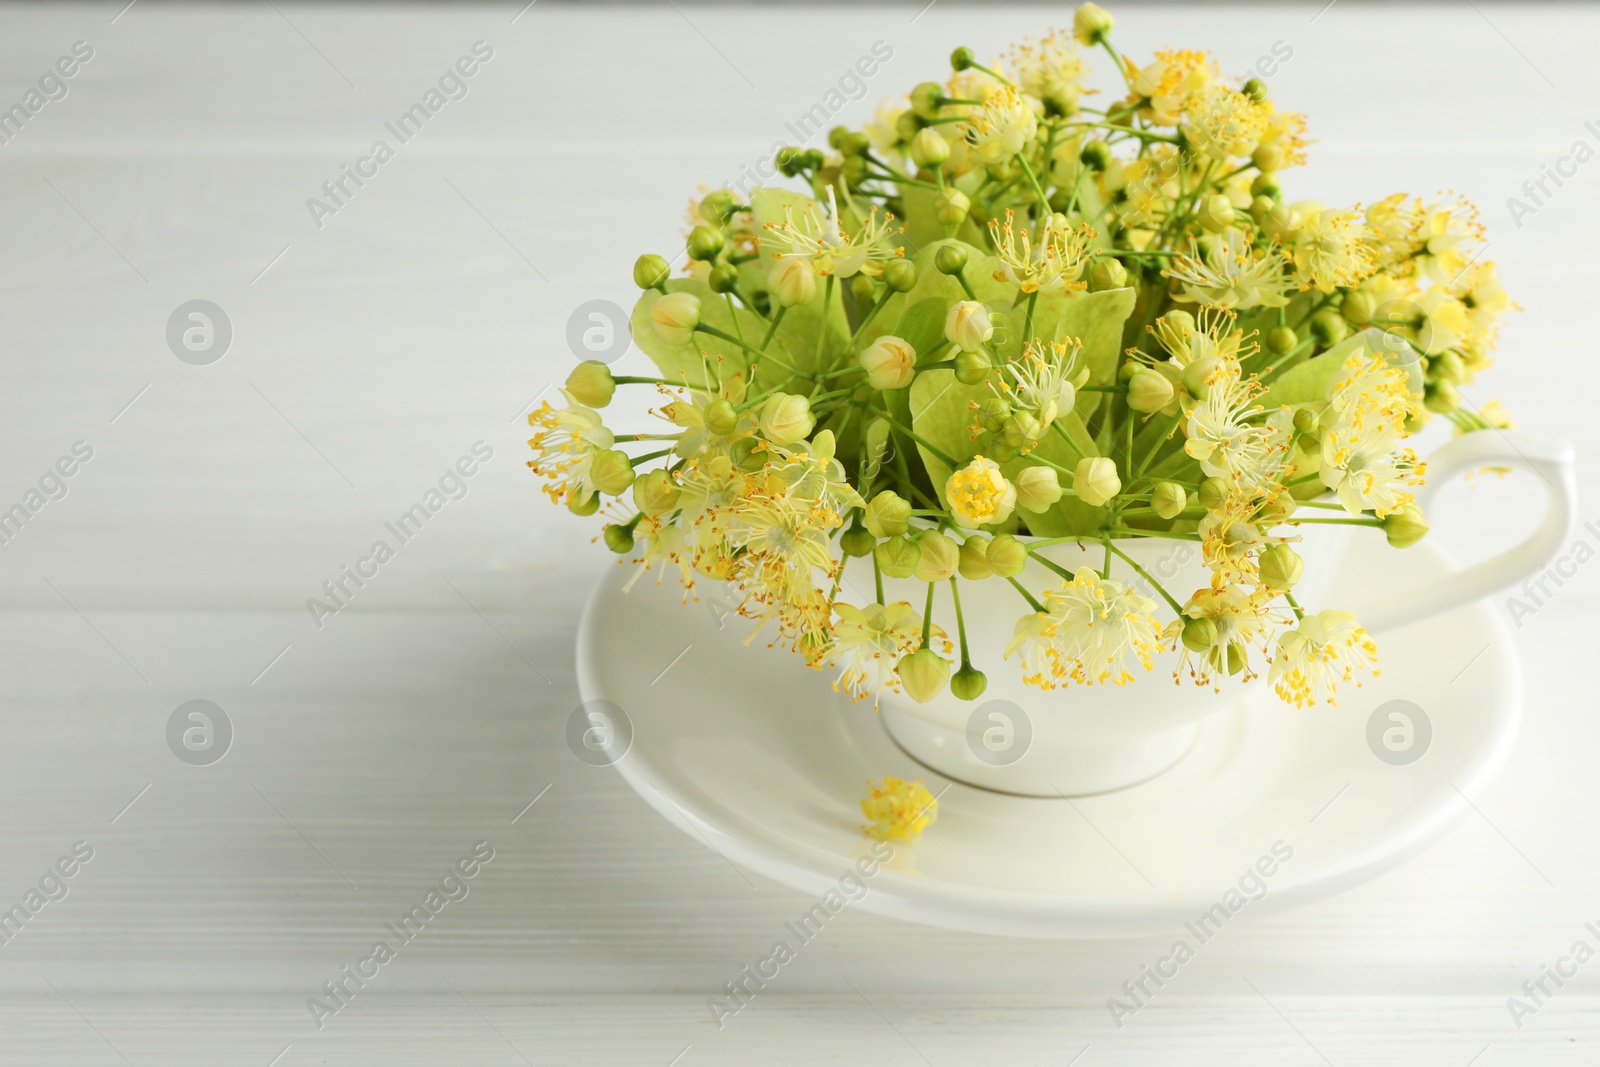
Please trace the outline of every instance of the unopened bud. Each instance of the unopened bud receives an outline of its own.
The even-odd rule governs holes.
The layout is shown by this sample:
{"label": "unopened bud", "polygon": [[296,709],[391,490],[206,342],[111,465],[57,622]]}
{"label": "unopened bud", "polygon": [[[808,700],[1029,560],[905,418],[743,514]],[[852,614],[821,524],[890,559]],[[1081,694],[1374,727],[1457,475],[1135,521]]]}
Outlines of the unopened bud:
{"label": "unopened bud", "polygon": [[1043,432],[1040,420],[1032,412],[1020,411],[1013,413],[1002,426],[1001,435],[1005,442],[1013,448],[1020,448],[1039,439]]}
{"label": "unopened bud", "polygon": [[1229,492],[1228,483],[1220,477],[1209,477],[1200,483],[1198,497],[1200,503],[1206,510],[1215,510],[1221,507],[1228,497]]}
{"label": "unopened bud", "polygon": [[598,510],[600,505],[600,493],[591,493],[585,496],[573,491],[567,496],[567,506],[570,512],[579,516],[587,516],[595,514]]}
{"label": "unopened bud", "polygon": [[635,506],[647,516],[656,517],[667,514],[675,510],[681,497],[681,491],[665,469],[655,469],[637,478],[632,484],[632,493]]}
{"label": "unopened bud", "polygon": [[703,419],[707,431],[718,436],[726,436],[734,432],[738,424],[738,413],[732,403],[725,398],[717,397],[709,402],[704,410]]}
{"label": "unopened bud", "polygon": [[1276,592],[1283,592],[1293,587],[1301,577],[1304,567],[1302,558],[1288,544],[1276,544],[1262,551],[1259,558],[1259,573],[1263,585]]}
{"label": "unopened bud", "polygon": [[780,445],[792,444],[808,436],[815,424],[815,419],[810,409],[808,399],[800,395],[777,392],[767,398],[762,408],[759,423],[762,434],[768,441]]}
{"label": "unopened bud", "polygon": [[709,194],[701,200],[698,209],[699,216],[709,223],[719,226],[732,214],[738,205],[735,197],[727,190],[719,190]]}
{"label": "unopened bud", "polygon": [[1250,191],[1253,197],[1264,197],[1276,201],[1281,195],[1281,188],[1274,174],[1270,173],[1259,173],[1250,184]]}
{"label": "unopened bud", "polygon": [[1408,504],[1389,514],[1384,520],[1384,530],[1388,543],[1394,548],[1407,548],[1421,540],[1428,533],[1428,527],[1420,508],[1413,504]]}
{"label": "unopened bud", "polygon": [[1027,546],[1011,534],[998,534],[990,541],[986,550],[986,559],[993,573],[1001,577],[1014,577],[1022,572],[1028,557]]}
{"label": "unopened bud", "polygon": [[636,261],[633,274],[636,285],[641,289],[658,288],[666,282],[670,276],[670,265],[662,256],[651,254],[640,255]]}
{"label": "unopened bud", "polygon": [[[949,188],[935,195],[933,205],[936,219],[945,226],[958,226],[967,218],[971,205],[969,197],[958,189]],[[947,270],[941,261],[936,258],[936,265],[940,271],[947,274],[956,273],[965,263],[964,249],[960,263]],[[939,254],[943,256],[945,249],[941,248]]]}
{"label": "unopened bud", "polygon": [[1206,617],[1189,619],[1184,625],[1182,632],[1182,642],[1187,649],[1196,652],[1204,652],[1215,646],[1218,638],[1218,627],[1213,619]]}
{"label": "unopened bud", "polygon": [[1376,311],[1376,301],[1370,292],[1360,289],[1347,293],[1341,307],[1341,312],[1348,321],[1355,325],[1362,326],[1370,322]]}
{"label": "unopened bud", "polygon": [[840,541],[841,549],[849,556],[859,558],[864,557],[873,552],[876,544],[876,540],[869,531],[856,525],[841,535]]}
{"label": "unopened bud", "polygon": [[951,53],[950,60],[953,71],[960,72],[972,67],[975,62],[974,54],[970,48],[963,46],[957,48]]}
{"label": "unopened bud", "polygon": [[739,272],[737,267],[731,263],[724,262],[718,264],[711,269],[707,277],[707,284],[712,291],[719,294],[725,294],[733,291],[737,286],[739,279]]}
{"label": "unopened bud", "polygon": [[1216,194],[1206,198],[1197,213],[1198,220],[1203,228],[1209,233],[1219,233],[1233,225],[1235,220],[1235,209],[1226,195]]}
{"label": "unopened bud", "polygon": [[1104,505],[1121,491],[1121,483],[1114,461],[1106,457],[1085,457],[1077,463],[1073,477],[1073,490],[1078,499],[1093,506]]}
{"label": "unopened bud", "polygon": [[1081,150],[1079,156],[1080,162],[1094,171],[1101,172],[1106,170],[1113,158],[1108,144],[1101,140],[1093,140],[1086,143]]}
{"label": "unopened bud", "polygon": [[1265,340],[1265,346],[1270,353],[1277,355],[1286,355],[1299,344],[1299,339],[1295,330],[1287,326],[1280,326],[1274,328],[1267,333]]}
{"label": "unopened bud", "polygon": [[875,547],[875,557],[879,568],[885,575],[895,578],[908,578],[914,573],[921,555],[921,549],[917,543],[910,540],[902,534],[898,534],[877,543]]}
{"label": "unopened bud", "polygon": [[1158,516],[1167,520],[1175,519],[1188,505],[1187,491],[1181,486],[1172,482],[1162,482],[1157,484],[1152,494],[1151,506]]}
{"label": "unopened bud", "polygon": [[864,273],[858,273],[849,280],[848,286],[851,296],[860,304],[870,304],[874,301],[876,294],[876,287],[872,277]]}
{"label": "unopened bud", "polygon": [[879,390],[891,390],[900,389],[910,385],[915,376],[916,351],[908,342],[891,334],[879,338],[857,355],[857,362],[867,373],[867,382],[873,388]]}
{"label": "unopened bud", "polygon": [[602,362],[591,360],[580,363],[573,369],[565,383],[565,390],[578,402],[592,408],[605,407],[610,401],[615,391],[615,383],[607,366]]}
{"label": "unopened bud", "polygon": [[619,555],[628,553],[632,550],[634,543],[634,530],[632,526],[616,524],[609,524],[604,528],[603,535],[604,542],[609,549]]}
{"label": "unopened bud", "polygon": [[810,260],[803,257],[784,257],[777,260],[769,273],[768,285],[774,300],[782,307],[790,307],[810,303],[816,291],[816,274]]}
{"label": "unopened bud", "polygon": [[1262,79],[1253,77],[1243,83],[1240,90],[1245,95],[1249,97],[1255,103],[1263,103],[1268,99],[1269,93],[1267,85]]}
{"label": "unopened bud", "polygon": [[1133,410],[1148,414],[1164,409],[1172,400],[1175,394],[1171,381],[1164,375],[1141,365],[1134,372],[1128,382],[1127,402]]}
{"label": "unopened bud", "polygon": [[633,483],[634,473],[628,456],[616,448],[597,452],[591,460],[589,473],[591,482],[602,492],[612,496],[618,496]]}
{"label": "unopened bud", "polygon": [[968,664],[959,669],[951,678],[949,682],[951,693],[959,699],[966,701],[976,700],[986,690],[987,680],[985,674]]}
{"label": "unopened bud", "polygon": [[1252,154],[1251,161],[1260,171],[1270,173],[1282,169],[1289,161],[1288,151],[1280,141],[1272,140],[1259,144]]}
{"label": "unopened bud", "polygon": [[987,355],[980,351],[961,351],[955,358],[954,375],[962,385],[977,385],[986,380],[991,369],[991,363]]}
{"label": "unopened bud", "polygon": [[679,345],[687,344],[691,341],[695,327],[699,325],[701,310],[699,297],[687,292],[674,292],[659,298],[651,308],[652,324],[657,334],[668,344]]}
{"label": "unopened bud", "polygon": [[953,242],[942,245],[937,251],[935,257],[935,268],[943,274],[954,275],[963,270],[968,260],[968,254],[965,245]]}
{"label": "unopened bud", "polygon": [[1348,327],[1346,321],[1338,311],[1328,308],[1315,313],[1310,320],[1310,333],[1320,347],[1327,348],[1337,344],[1348,335]]}
{"label": "unopened bud", "polygon": [[1063,494],[1056,471],[1049,466],[1027,466],[1015,479],[1018,506],[1030,512],[1041,513],[1053,506],[1060,500]]}
{"label": "unopened bud", "polygon": [[991,576],[995,573],[986,556],[989,543],[989,539],[980,535],[968,536],[961,546],[958,564],[958,572],[963,579],[980,580]]}
{"label": "unopened bud", "polygon": [[1128,271],[1118,259],[1108,258],[1096,261],[1091,267],[1089,273],[1090,290],[1097,292],[1127,287],[1129,283]]}
{"label": "unopened bud", "polygon": [[[953,305],[946,318],[944,330],[945,337],[964,351],[976,351],[989,341],[994,332],[988,308],[976,301],[964,300]],[[939,257],[954,246],[947,246],[940,249]],[[961,258],[966,259],[964,250]]]}
{"label": "unopened bud", "polygon": [[926,582],[940,582],[952,577],[956,572],[959,560],[959,547],[953,539],[939,532],[926,532],[916,542],[920,553],[915,566],[914,575],[917,579]]}
{"label": "unopened bud", "polygon": [[891,290],[902,293],[910,291],[916,285],[917,275],[916,266],[908,259],[898,258],[891,260],[884,265],[882,276],[885,283]]}
{"label": "unopened bud", "polygon": [[907,695],[919,703],[927,703],[935,698],[945,687],[950,671],[950,664],[931,649],[926,647],[901,658],[897,665],[897,671],[902,686]]}
{"label": "unopened bud", "polygon": [[944,87],[937,82],[930,81],[919,84],[913,88],[909,96],[912,112],[925,119],[937,118],[945,96]]}
{"label": "unopened bud", "polygon": [[891,490],[885,490],[875,495],[864,510],[863,523],[876,539],[902,534],[907,530],[912,508],[910,503]]}
{"label": "unopened bud", "polygon": [[913,160],[919,168],[931,168],[941,166],[950,156],[950,144],[938,131],[931,127],[926,127],[918,132],[911,142],[910,153]]}
{"label": "unopened bud", "polygon": [[1079,4],[1075,11],[1073,21],[1074,36],[1083,45],[1092,47],[1101,43],[1109,37],[1114,25],[1114,21],[1110,13],[1102,7],[1092,2]]}
{"label": "unopened bud", "polygon": [[691,258],[697,260],[713,260],[725,245],[725,237],[720,227],[699,224],[691,229],[686,242],[686,247]]}

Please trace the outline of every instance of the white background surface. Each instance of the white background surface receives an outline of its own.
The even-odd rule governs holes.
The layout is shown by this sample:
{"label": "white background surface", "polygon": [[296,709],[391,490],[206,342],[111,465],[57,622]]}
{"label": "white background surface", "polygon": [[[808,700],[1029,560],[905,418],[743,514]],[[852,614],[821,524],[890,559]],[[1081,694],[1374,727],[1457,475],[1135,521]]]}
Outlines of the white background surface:
{"label": "white background surface", "polygon": [[[863,120],[877,99],[941,74],[956,43],[986,53],[1068,19],[1067,7],[886,9],[469,7],[164,6],[143,2],[0,8],[0,99],[9,103],[77,39],[96,49],[80,76],[0,153],[1,505],[9,505],[80,438],[96,456],[0,554],[1,902],[9,904],[78,839],[97,856],[0,956],[0,1061],[23,1064],[317,1064],[718,1063],[1439,1064],[1593,1063],[1600,1029],[1600,963],[1591,964],[1519,1032],[1504,1003],[1600,917],[1593,670],[1600,570],[1584,569],[1519,630],[1529,706],[1519,750],[1475,815],[1417,861],[1341,897],[1225,932],[1153,1005],[1116,1031],[1104,1002],[1162,942],[1034,943],[946,933],[846,911],[759,1000],[719,1033],[704,999],[765,951],[806,898],[730,866],[650,812],[614,773],[583,766],[565,749],[574,620],[604,560],[588,542],[595,529],[537,498],[522,455],[528,401],[571,367],[564,324],[585,299],[633,300],[628,266],[640,251],[676,252],[687,197],[758,159],[878,39],[895,55],[841,119]],[[1317,146],[1290,190],[1336,203],[1453,186],[1481,203],[1508,288],[1525,309],[1505,328],[1499,364],[1468,395],[1504,399],[1523,426],[1564,436],[1596,454],[1593,268],[1600,165],[1589,165],[1519,229],[1504,201],[1600,121],[1599,13],[1580,7],[1374,7],[1337,3],[1229,9],[1119,9],[1118,41],[1134,57],[1166,44],[1212,48],[1236,72],[1283,40],[1295,54],[1270,84],[1281,105],[1310,113]],[[479,838],[497,849],[472,890],[320,1033],[304,1003]],[[480,438],[496,456],[345,611],[317,630],[303,604]],[[320,231],[304,204],[479,38],[496,49],[464,100],[450,104]],[[1508,481],[1447,502],[1434,517],[1441,541],[1471,556],[1525,528],[1534,490]],[[238,733],[227,759],[203,769],[176,761],[163,737],[173,707],[199,696],[225,707]],[[178,362],[163,338],[171,310],[194,297],[220,303],[236,331],[226,359],[205,368]]]}

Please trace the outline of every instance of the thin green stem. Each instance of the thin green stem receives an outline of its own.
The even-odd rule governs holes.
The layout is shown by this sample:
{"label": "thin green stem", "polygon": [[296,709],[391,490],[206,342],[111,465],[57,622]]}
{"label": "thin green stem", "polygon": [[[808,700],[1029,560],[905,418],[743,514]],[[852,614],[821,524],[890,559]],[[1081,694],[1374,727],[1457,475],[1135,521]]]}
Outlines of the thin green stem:
{"label": "thin green stem", "polygon": [[961,657],[961,664],[963,669],[970,667],[970,661],[967,640],[959,593],[958,580],[953,574],[949,580],[951,585],[958,630],[959,642]]}
{"label": "thin green stem", "polygon": [[1039,201],[1041,213],[1049,211],[1048,199],[1033,169],[1024,156],[1020,153],[1015,157],[1032,186]]}
{"label": "thin green stem", "polygon": [[932,618],[934,595],[936,583],[928,582],[928,591],[923,622],[922,639],[921,648],[928,648],[931,639]]}
{"label": "thin green stem", "polygon": [[1107,547],[1126,562],[1147,582],[1162,596],[1177,615],[1182,616],[1184,612],[1180,604],[1141,566],[1124,552],[1116,548],[1108,539]]}
{"label": "thin green stem", "polygon": [[1047,613],[1045,607],[1035,598],[1026,589],[1015,577],[1008,576],[1007,580],[1028,603],[1036,611],[1042,613]]}
{"label": "thin green stem", "polygon": [[788,310],[788,306],[780,306],[777,311],[772,321],[768,331],[762,342],[761,349],[763,353],[770,344],[774,337],[784,316]]}

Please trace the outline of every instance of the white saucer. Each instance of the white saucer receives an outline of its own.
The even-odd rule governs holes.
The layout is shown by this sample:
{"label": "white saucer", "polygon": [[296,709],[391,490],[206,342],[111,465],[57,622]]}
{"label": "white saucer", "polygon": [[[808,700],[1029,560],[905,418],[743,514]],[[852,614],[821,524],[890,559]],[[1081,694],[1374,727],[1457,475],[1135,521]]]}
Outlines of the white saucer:
{"label": "white saucer", "polygon": [[[868,880],[869,891],[854,906],[900,919],[969,931],[1028,937],[1087,938],[1174,934],[1217,904],[1251,916],[1342,891],[1414,855],[1460,817],[1502,764],[1515,738],[1521,703],[1520,668],[1507,629],[1486,604],[1475,605],[1381,637],[1381,677],[1345,691],[1340,706],[1298,710],[1278,702],[1263,683],[1251,707],[1206,719],[1194,748],[1169,771],[1127,790],[1071,800],[1023,798],[952,783],[914,762],[887,737],[869,703],[854,705],[832,692],[830,675],[808,670],[790,653],[740,645],[750,625],[711,602],[715,586],[701,585],[701,603],[680,604],[681,590],[648,577],[623,594],[632,566],[607,574],[589,599],[578,638],[578,681],[584,701],[611,701],[631,719],[632,741],[616,768],[654,809],[726,858],[821,899],[868,849],[858,805],[868,779],[920,777],[940,798],[937,822]],[[1335,586],[1354,602],[1370,587],[1449,568],[1426,544],[1399,553],[1359,539]],[[1421,707],[1433,731],[1421,757],[1404,766],[1383,761],[1369,744],[1369,718],[1392,699]],[[1158,701],[1169,680],[1140,680]],[[1270,876],[1245,877],[1257,865]]]}

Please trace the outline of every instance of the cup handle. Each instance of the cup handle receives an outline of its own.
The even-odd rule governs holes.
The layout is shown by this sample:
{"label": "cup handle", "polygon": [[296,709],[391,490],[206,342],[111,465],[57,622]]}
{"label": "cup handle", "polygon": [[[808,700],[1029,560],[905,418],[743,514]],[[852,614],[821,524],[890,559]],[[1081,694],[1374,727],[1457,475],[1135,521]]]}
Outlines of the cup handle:
{"label": "cup handle", "polygon": [[1545,565],[1571,536],[1577,518],[1577,498],[1574,469],[1574,449],[1571,444],[1515,430],[1470,432],[1451,440],[1428,457],[1426,482],[1415,495],[1425,514],[1438,490],[1463,472],[1485,467],[1508,467],[1528,471],[1545,483],[1547,507],[1541,524],[1526,540],[1491,558],[1356,611],[1361,623],[1371,632],[1391,630],[1462,605],[1516,584]]}

